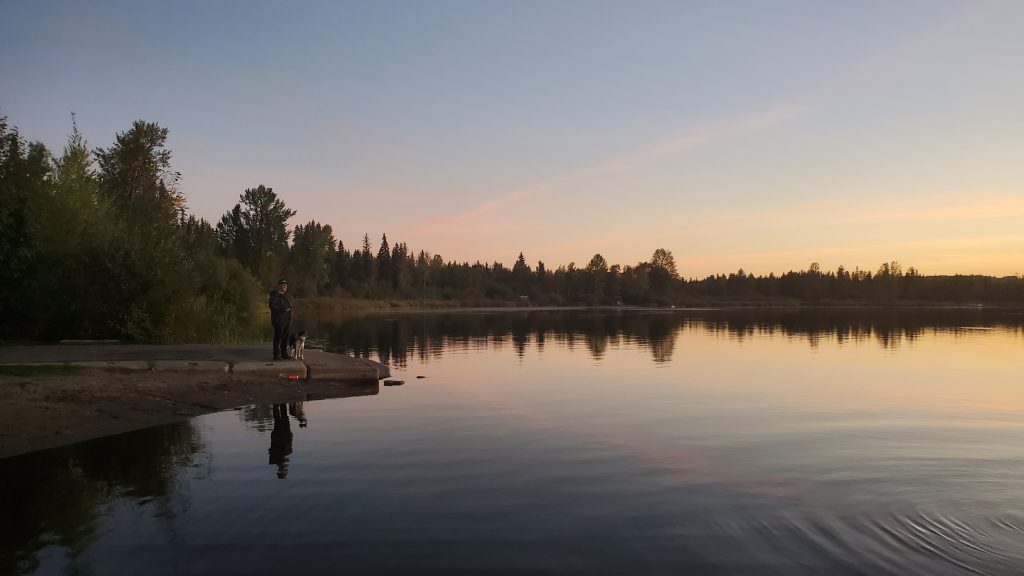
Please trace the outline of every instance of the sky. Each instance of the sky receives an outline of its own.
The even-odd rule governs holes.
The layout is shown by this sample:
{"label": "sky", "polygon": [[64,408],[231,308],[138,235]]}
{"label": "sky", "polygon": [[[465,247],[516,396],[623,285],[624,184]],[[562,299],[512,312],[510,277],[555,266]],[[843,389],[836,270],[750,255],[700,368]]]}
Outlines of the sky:
{"label": "sky", "polygon": [[0,112],[28,138],[62,150],[74,112],[89,145],[105,147],[139,118],[170,128],[169,146],[191,212],[215,222],[246,188],[270,185],[296,213],[292,226],[314,220],[332,225],[337,238],[356,248],[368,232],[375,248],[382,234],[450,260],[512,263],[521,251],[531,265],[585,264],[598,252],[611,263],[637,264],[659,247],[671,250],[684,278],[743,270],[760,274],[820,267],[873,270],[891,259],[926,273],[1024,274],[1024,2],[918,0],[841,2],[732,0],[700,2],[525,0],[322,2],[281,1],[73,2],[0,0]]}

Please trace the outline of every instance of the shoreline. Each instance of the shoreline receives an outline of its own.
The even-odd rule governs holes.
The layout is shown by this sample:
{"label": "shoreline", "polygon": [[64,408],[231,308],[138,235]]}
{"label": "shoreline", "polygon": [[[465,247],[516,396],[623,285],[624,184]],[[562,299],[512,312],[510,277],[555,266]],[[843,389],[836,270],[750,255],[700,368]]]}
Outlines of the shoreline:
{"label": "shoreline", "polygon": [[0,459],[57,447],[105,436],[122,433],[249,405],[372,395],[379,394],[379,382],[374,380],[351,381],[281,380],[240,378],[224,373],[146,372],[144,380],[134,373],[85,368],[68,373],[30,374],[22,376],[0,375],[0,388],[5,396],[5,417],[0,432]]}
{"label": "shoreline", "polygon": [[899,311],[922,310],[1023,310],[1024,304],[1015,303],[993,304],[971,304],[912,302],[899,302],[891,304],[877,304],[862,302],[837,302],[747,301],[686,304],[671,306],[619,305],[524,306],[516,303],[479,305],[455,302],[406,300],[379,300],[318,297],[296,300],[295,309],[301,313],[321,313],[347,315],[362,315],[404,313],[457,313],[593,311],[717,312],[740,310],[753,311],[846,310]]}
{"label": "shoreline", "polygon": [[[267,345],[160,345],[78,342],[54,345],[0,346],[0,389],[7,401],[4,422],[0,429],[0,459],[253,404],[379,394],[379,379],[389,376],[387,366],[365,359],[307,349],[305,362],[267,363]],[[547,307],[423,309],[403,308],[357,312],[373,314],[454,313],[606,312],[676,314],[740,311],[771,314],[818,310],[855,313],[884,311],[899,312],[932,311],[991,312],[1021,316],[1024,306],[924,306],[902,307],[854,305],[830,306],[691,308],[647,307]]]}
{"label": "shoreline", "polygon": [[302,360],[268,361],[269,347],[265,345],[151,345],[71,344],[0,347],[0,392],[5,400],[5,415],[0,431],[0,459],[252,404],[371,395],[379,393],[379,380],[390,375],[388,367],[370,360],[309,349]]}

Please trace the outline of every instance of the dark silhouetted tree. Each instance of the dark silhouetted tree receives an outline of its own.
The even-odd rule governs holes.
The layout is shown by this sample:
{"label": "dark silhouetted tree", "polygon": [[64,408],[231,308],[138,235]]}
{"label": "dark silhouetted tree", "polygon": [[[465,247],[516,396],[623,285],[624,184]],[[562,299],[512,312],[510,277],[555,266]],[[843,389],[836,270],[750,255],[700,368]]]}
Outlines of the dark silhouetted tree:
{"label": "dark silhouetted tree", "polygon": [[648,273],[650,280],[650,287],[652,291],[659,295],[663,296],[668,295],[674,283],[678,278],[678,274],[673,256],[671,252],[662,248],[658,248],[654,252],[652,256]]}
{"label": "dark silhouetted tree", "polygon": [[96,157],[99,168],[101,190],[109,201],[125,216],[128,223],[144,228],[176,219],[185,201],[176,189],[180,174],[171,170],[171,151],[165,148],[168,131],[157,124],[138,120],[129,131],[117,133],[113,147],[96,149]]}
{"label": "dark silhouetted tree", "polygon": [[260,185],[255,188],[246,189],[233,209],[222,216],[216,228],[217,237],[226,253],[238,259],[265,285],[273,284],[282,273],[288,248],[289,231],[287,222],[296,212],[289,209],[271,188]]}
{"label": "dark silhouetted tree", "polygon": [[327,288],[331,279],[331,265],[335,258],[335,239],[330,225],[322,225],[314,220],[304,225],[296,226],[292,235],[293,241],[289,255],[289,275],[295,279],[289,281],[296,285],[298,295],[317,295]]}
{"label": "dark silhouetted tree", "polygon": [[387,239],[386,234],[382,234],[381,244],[378,250],[376,259],[377,275],[377,280],[385,287],[389,287],[391,283],[390,279],[391,273],[391,249]]}

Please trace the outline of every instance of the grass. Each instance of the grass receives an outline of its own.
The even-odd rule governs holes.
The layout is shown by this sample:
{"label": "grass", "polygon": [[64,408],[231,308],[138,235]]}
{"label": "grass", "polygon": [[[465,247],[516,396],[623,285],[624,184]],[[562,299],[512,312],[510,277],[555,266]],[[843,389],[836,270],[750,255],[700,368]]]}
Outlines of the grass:
{"label": "grass", "polygon": [[0,364],[0,375],[20,377],[25,377],[51,375],[67,375],[80,373],[84,368],[80,366],[67,365],[61,364]]}

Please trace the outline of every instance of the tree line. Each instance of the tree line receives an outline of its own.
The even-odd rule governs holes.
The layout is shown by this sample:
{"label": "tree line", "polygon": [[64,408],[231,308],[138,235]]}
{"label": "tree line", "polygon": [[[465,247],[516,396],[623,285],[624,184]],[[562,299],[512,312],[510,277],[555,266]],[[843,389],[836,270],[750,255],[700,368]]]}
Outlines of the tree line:
{"label": "tree line", "polygon": [[179,189],[180,175],[171,169],[171,151],[165,148],[168,130],[154,123],[137,121],[105,148],[90,149],[74,123],[66,146],[58,156],[38,142],[28,142],[0,116],[0,319],[0,338],[19,341],[71,338],[113,338],[178,341],[237,341],[253,339],[265,321],[256,303],[261,291],[251,273],[235,259],[224,256],[211,225],[186,213],[185,200]]}
{"label": "tree line", "polygon": [[382,236],[376,247],[365,233],[361,245],[350,248],[335,237],[333,227],[313,220],[290,228],[289,221],[297,215],[272,188],[262,185],[244,190],[236,204],[214,224],[190,214],[180,188],[181,174],[172,169],[167,128],[140,119],[105,148],[90,148],[74,124],[64,150],[57,156],[39,142],[29,142],[0,116],[0,333],[4,339],[109,338],[175,341],[240,341],[255,338],[265,326],[265,290],[286,275],[297,297],[439,300],[462,304],[569,305],[681,305],[790,302],[880,304],[912,303],[951,303],[1024,304],[1024,279],[1018,277],[928,276],[890,261],[875,271],[823,270],[816,264],[780,275],[755,276],[741,271],[698,279],[681,278],[671,251],[658,247],[649,260],[632,265],[611,265],[598,253],[584,266],[529,264],[521,252],[510,267],[498,262],[455,262]]}

